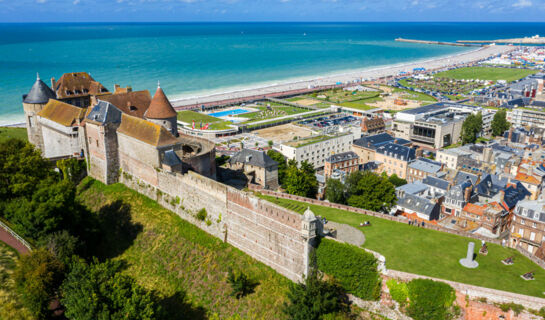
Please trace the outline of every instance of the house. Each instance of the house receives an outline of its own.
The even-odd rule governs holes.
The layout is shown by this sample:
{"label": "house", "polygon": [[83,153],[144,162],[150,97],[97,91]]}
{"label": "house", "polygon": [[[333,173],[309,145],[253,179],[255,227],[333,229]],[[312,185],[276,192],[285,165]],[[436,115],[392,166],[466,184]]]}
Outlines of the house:
{"label": "house", "polygon": [[352,151],[356,153],[359,157],[360,163],[363,164],[374,161],[375,159],[375,150],[380,146],[387,143],[394,143],[402,145],[409,146],[411,142],[403,139],[397,139],[391,135],[387,133],[380,133],[374,135],[362,137],[353,141],[352,147]]}
{"label": "house", "polygon": [[545,241],[545,200],[523,200],[518,202],[512,219],[510,239],[510,245],[513,247],[520,247],[526,250],[531,254],[535,254]]}
{"label": "house", "polygon": [[469,179],[459,184],[453,186],[447,193],[444,200],[443,205],[441,217],[449,216],[453,216],[457,217],[461,216],[461,213],[466,204],[471,202],[474,196],[473,191],[473,184]]}
{"label": "house", "polygon": [[380,171],[385,172],[389,175],[396,174],[399,178],[403,179],[407,179],[407,174],[409,162],[413,161],[416,157],[415,149],[406,146],[400,145],[393,143],[387,143],[376,148],[375,155],[375,160],[381,163],[382,170]]}
{"label": "house", "polygon": [[531,197],[530,200],[537,200],[542,190],[542,180],[539,179],[532,175],[525,174],[525,173],[520,172],[515,176],[515,180],[520,181],[525,188],[531,193]]}
{"label": "house", "polygon": [[334,171],[339,170],[344,172],[348,174],[355,171],[359,171],[359,158],[357,154],[352,151],[347,151],[349,152],[345,152],[332,155],[325,160],[324,170],[324,174],[327,179],[332,175]]}
{"label": "house", "polygon": [[386,126],[383,118],[378,116],[374,116],[369,118],[365,116],[362,119],[361,125],[362,133],[371,134],[373,134],[386,131],[385,130]]}
{"label": "house", "polygon": [[422,183],[428,186],[431,193],[435,195],[440,195],[438,194],[444,195],[448,192],[450,185],[450,183],[446,180],[431,176],[426,176],[422,181]]}
{"label": "house", "polygon": [[325,161],[330,155],[350,151],[352,143],[354,140],[354,133],[350,132],[351,133],[341,133],[330,135],[323,134],[289,142],[285,142],[281,144],[279,150],[286,158],[295,160],[300,163],[301,162],[306,161],[312,164],[316,168],[321,168],[325,166]]}
{"label": "house", "polygon": [[429,221],[438,220],[440,215],[440,205],[436,201],[427,199],[427,198],[412,194],[406,194],[403,198],[398,199],[395,208],[399,214],[408,216],[415,215],[419,219]]}
{"label": "house", "polygon": [[[502,232],[506,230],[508,226],[508,212],[497,202],[492,202],[488,203],[467,203],[462,211],[461,218],[475,223],[479,225],[479,227],[487,231],[485,235],[493,237],[499,236]],[[478,232],[483,234],[483,231]]]}
{"label": "house", "polygon": [[248,177],[250,182],[260,185],[266,189],[277,189],[279,185],[278,178],[278,163],[269,157],[265,152],[249,149],[243,149],[230,158],[227,164],[227,168],[242,171]]}
{"label": "house", "polygon": [[421,157],[410,163],[408,167],[408,177],[407,181],[410,182],[417,180],[421,180],[428,176],[436,176],[440,175],[442,169],[444,168],[442,163],[425,158]]}

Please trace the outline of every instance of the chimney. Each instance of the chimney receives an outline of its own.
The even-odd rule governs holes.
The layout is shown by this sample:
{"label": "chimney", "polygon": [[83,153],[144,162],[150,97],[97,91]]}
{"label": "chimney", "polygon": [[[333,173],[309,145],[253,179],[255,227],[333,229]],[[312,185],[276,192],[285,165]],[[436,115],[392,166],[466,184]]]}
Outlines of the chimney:
{"label": "chimney", "polygon": [[511,142],[513,130],[513,128],[512,126],[509,130],[508,137],[508,142]]}
{"label": "chimney", "polygon": [[55,87],[56,85],[56,81],[54,77],[52,77],[51,80],[51,88],[55,91],[56,91]]}
{"label": "chimney", "polygon": [[393,143],[396,144],[398,143],[398,139],[396,137],[396,140],[395,138]]}
{"label": "chimney", "polygon": [[465,202],[469,202],[470,201],[470,197],[472,189],[472,187],[470,186],[468,187],[464,190],[464,198]]}

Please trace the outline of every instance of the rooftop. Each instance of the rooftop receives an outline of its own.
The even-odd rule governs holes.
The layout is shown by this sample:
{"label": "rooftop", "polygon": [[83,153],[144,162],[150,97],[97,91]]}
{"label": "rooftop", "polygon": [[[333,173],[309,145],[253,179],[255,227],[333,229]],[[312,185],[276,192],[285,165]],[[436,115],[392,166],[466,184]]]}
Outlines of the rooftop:
{"label": "rooftop", "polygon": [[172,134],[163,127],[159,125],[143,119],[128,115],[123,113],[121,119],[121,124],[117,131],[146,143],[157,147],[176,144],[177,140]]}
{"label": "rooftop", "polygon": [[163,119],[176,118],[177,114],[164,92],[159,85],[150,103],[148,108],[144,114],[145,117],[151,119]]}
{"label": "rooftop", "polygon": [[121,116],[122,112],[117,108],[109,102],[102,101],[98,100],[100,101],[94,106],[86,117],[86,120],[93,121],[103,124],[108,123],[117,123],[121,122]]}
{"label": "rooftop", "polygon": [[434,174],[440,171],[442,167],[442,163],[425,158],[419,158],[409,164],[410,168],[425,172],[430,174]]}
{"label": "rooftop", "polygon": [[382,154],[386,156],[405,161],[410,161],[415,159],[415,150],[412,148],[392,143],[387,143],[382,145],[376,149],[376,152]]}
{"label": "rooftop", "polygon": [[541,222],[545,222],[545,200],[522,200],[518,202],[516,208],[515,213],[520,216],[526,217]]}
{"label": "rooftop", "polygon": [[55,92],[50,88],[37,76],[37,80],[36,81],[28,93],[29,94],[23,95],[23,102],[30,104],[43,104],[47,103],[51,99],[56,99]]}
{"label": "rooftop", "polygon": [[87,110],[86,108],[82,108],[78,107],[56,100],[51,99],[46,105],[37,115],[41,117],[53,121],[66,127],[74,126],[79,124],[83,119]]}
{"label": "rooftop", "polygon": [[103,93],[108,93],[108,90],[100,83],[94,80],[88,73],[84,72],[78,72],[76,73],[67,73],[63,74],[59,80],[55,82],[54,90],[58,99],[62,99],[83,96],[105,94]]}
{"label": "rooftop", "polygon": [[345,152],[332,155],[325,159],[325,162],[334,163],[350,160],[354,159],[358,159],[359,157],[357,154],[351,151],[347,151],[349,152]]}
{"label": "rooftop", "polygon": [[279,165],[278,163],[271,158],[264,152],[251,149],[243,149],[235,154],[229,159],[229,163],[241,163],[248,164],[259,167],[263,168],[267,168]]}
{"label": "rooftop", "polygon": [[109,102],[117,107],[118,109],[127,114],[141,118],[143,118],[146,111],[150,105],[151,101],[151,96],[148,90],[144,90],[142,91],[134,91],[123,93],[118,93],[109,95],[101,96],[100,99],[101,100]]}

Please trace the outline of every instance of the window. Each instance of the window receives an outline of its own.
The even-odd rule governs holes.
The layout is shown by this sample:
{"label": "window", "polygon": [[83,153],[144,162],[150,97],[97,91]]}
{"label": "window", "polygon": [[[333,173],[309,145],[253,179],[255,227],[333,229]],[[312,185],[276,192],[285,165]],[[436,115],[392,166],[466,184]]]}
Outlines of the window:
{"label": "window", "polygon": [[525,223],[524,219],[521,219],[520,223],[521,225],[525,225]]}
{"label": "window", "polygon": [[530,237],[530,241],[534,241],[535,239],[535,232],[531,232]]}
{"label": "window", "polygon": [[524,235],[524,231],[523,228],[519,228],[519,232],[518,232],[522,237]]}
{"label": "window", "polygon": [[28,116],[28,121],[29,127],[32,127],[33,125],[33,120],[32,116]]}

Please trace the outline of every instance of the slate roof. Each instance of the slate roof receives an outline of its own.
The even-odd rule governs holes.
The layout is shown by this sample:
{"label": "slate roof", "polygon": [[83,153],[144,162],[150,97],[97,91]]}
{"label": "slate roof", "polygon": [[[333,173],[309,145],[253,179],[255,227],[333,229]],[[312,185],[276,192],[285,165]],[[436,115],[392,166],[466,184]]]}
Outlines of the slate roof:
{"label": "slate roof", "polygon": [[400,186],[396,188],[396,191],[401,191],[405,193],[406,194],[418,194],[423,192],[429,189],[429,186],[417,180],[417,181]]}
{"label": "slate roof", "polygon": [[450,184],[447,180],[442,179],[431,176],[426,176],[421,182],[425,184],[439,189],[446,190],[444,191],[448,190],[448,188]]}
{"label": "slate roof", "polygon": [[471,182],[474,186],[479,178],[477,175],[463,171],[458,171],[454,179],[453,183],[454,185],[458,185],[468,180],[472,181]]}
{"label": "slate roof", "polygon": [[63,74],[55,84],[54,90],[58,99],[62,99],[92,95],[97,95],[101,94],[108,93],[108,90],[100,83],[94,80],[88,73],[84,72],[78,72],[74,73],[67,73]]}
{"label": "slate roof", "polygon": [[177,143],[177,139],[167,130],[164,127],[146,120],[131,116],[123,113],[121,119],[121,124],[116,132],[119,132],[148,144],[159,147],[160,146],[172,145]]}
{"label": "slate roof", "polygon": [[498,193],[507,186],[507,179],[498,177],[498,176],[490,174],[486,174],[476,186],[475,190],[478,195],[489,197],[492,197]]}
{"label": "slate roof", "polygon": [[78,107],[56,100],[51,99],[45,106],[37,115],[41,117],[53,121],[66,127],[74,126],[83,120],[84,117],[87,110],[87,108],[82,108]]}
{"label": "slate roof", "polygon": [[135,91],[124,93],[119,93],[100,97],[100,101],[101,100],[109,102],[117,107],[118,109],[127,114],[141,118],[143,118],[145,113],[150,105],[152,99],[150,94],[148,90],[143,90],[141,91]]}
{"label": "slate roof", "polygon": [[325,159],[325,162],[334,163],[356,159],[359,159],[359,157],[355,152],[349,151],[332,155]]}
{"label": "slate roof", "polygon": [[443,110],[448,107],[441,103],[435,103],[437,104],[432,104],[415,108],[401,111],[402,112],[408,114],[416,114],[427,113],[431,111],[436,111]]}
{"label": "slate roof", "polygon": [[23,102],[31,104],[43,104],[47,103],[51,99],[56,99],[55,92],[44,83],[38,76],[36,81],[30,90],[27,95],[23,95]]}
{"label": "slate roof", "polygon": [[390,157],[394,157],[399,160],[408,161],[414,160],[416,156],[415,153],[415,149],[397,144],[391,143],[387,143],[382,145],[376,149],[376,152],[384,155]]}
{"label": "slate roof", "polygon": [[151,119],[167,119],[172,118],[177,116],[177,114],[161,87],[159,86],[156,91],[150,103],[148,108],[144,114],[145,117]]}
{"label": "slate roof", "polygon": [[396,141],[397,139],[397,144],[404,145],[410,144],[411,142],[407,140],[399,138],[396,138],[391,135],[387,133],[380,133],[373,135],[369,136],[365,136],[361,138],[354,140],[353,144],[361,147],[374,149],[379,146],[387,143]]}
{"label": "slate roof", "polygon": [[94,106],[86,117],[87,120],[94,121],[101,124],[110,123],[121,123],[121,118],[122,112],[111,103],[99,100],[99,102]]}
{"label": "slate roof", "polygon": [[503,205],[509,210],[515,207],[518,202],[524,199],[532,194],[518,181],[514,184],[509,184],[504,190],[504,194]]}
{"label": "slate roof", "polygon": [[171,150],[167,150],[164,154],[164,157],[162,162],[167,165],[172,167],[177,165],[182,164],[182,162],[178,156],[174,151],[172,148]]}
{"label": "slate roof", "polygon": [[421,197],[411,194],[407,194],[402,198],[398,199],[397,206],[411,210],[428,216],[431,216],[435,207],[437,204],[425,198]]}
{"label": "slate roof", "polygon": [[[516,214],[522,216],[541,222],[545,222],[545,200],[521,200],[517,205],[515,211]],[[522,211],[526,208],[526,212]]]}
{"label": "slate roof", "polygon": [[264,152],[251,149],[243,149],[232,156],[229,160],[230,163],[243,163],[248,164],[259,167],[268,168],[279,164],[271,158]]}
{"label": "slate roof", "polygon": [[435,174],[441,170],[442,164],[439,162],[435,161],[425,158],[419,158],[409,164],[409,168],[415,169],[421,171],[431,174]]}
{"label": "slate roof", "polygon": [[465,201],[464,194],[466,188],[471,187],[472,184],[470,180],[467,180],[463,182],[452,187],[447,193],[446,197],[454,200],[461,201]]}

